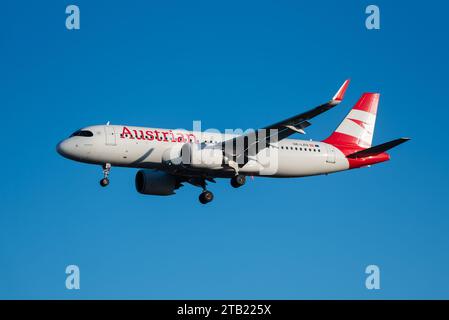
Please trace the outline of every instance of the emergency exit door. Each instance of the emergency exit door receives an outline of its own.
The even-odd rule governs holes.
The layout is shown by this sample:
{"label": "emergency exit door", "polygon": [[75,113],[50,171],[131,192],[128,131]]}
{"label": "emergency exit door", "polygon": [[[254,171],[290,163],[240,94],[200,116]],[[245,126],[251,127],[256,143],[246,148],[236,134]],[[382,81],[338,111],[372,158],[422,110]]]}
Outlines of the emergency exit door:
{"label": "emergency exit door", "polygon": [[334,147],[330,145],[326,145],[327,152],[327,156],[326,161],[328,163],[335,163],[336,161],[335,151]]}

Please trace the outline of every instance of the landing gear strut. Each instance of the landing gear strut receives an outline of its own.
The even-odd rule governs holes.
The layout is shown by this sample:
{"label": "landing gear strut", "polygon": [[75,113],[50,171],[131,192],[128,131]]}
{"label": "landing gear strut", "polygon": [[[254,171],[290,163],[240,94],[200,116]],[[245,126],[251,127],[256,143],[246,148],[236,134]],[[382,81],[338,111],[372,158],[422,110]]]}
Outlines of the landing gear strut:
{"label": "landing gear strut", "polygon": [[109,185],[109,175],[111,167],[111,165],[110,163],[106,163],[102,168],[103,168],[103,179],[100,180],[100,185],[103,187],[107,187],[105,186]]}
{"label": "landing gear strut", "polygon": [[243,175],[237,175],[232,178],[231,179],[231,183],[232,187],[237,188],[238,188],[244,185],[246,181],[246,177]]}

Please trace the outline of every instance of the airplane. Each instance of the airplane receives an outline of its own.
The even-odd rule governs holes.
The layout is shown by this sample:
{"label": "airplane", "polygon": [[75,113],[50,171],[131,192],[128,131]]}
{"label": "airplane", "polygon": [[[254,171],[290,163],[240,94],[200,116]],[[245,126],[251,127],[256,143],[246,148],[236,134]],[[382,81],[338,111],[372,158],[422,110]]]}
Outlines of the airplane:
{"label": "airplane", "polygon": [[389,160],[390,156],[387,151],[411,139],[401,138],[372,147],[372,142],[380,93],[364,93],[337,128],[330,136],[322,141],[303,140],[287,138],[296,133],[305,134],[304,129],[311,125],[309,120],[341,104],[350,81],[346,80],[331,100],[312,109],[263,128],[242,133],[225,133],[194,131],[115,125],[110,124],[89,126],[76,131],[57,145],[57,152],[65,158],[89,164],[102,165],[103,177],[99,184],[104,187],[108,185],[111,166],[138,168],[135,178],[135,185],[138,192],[145,195],[172,195],[186,183],[203,188],[198,200],[204,205],[212,201],[215,195],[207,188],[208,182],[216,182],[217,177],[229,179],[232,187],[238,188],[244,185],[247,177],[264,177],[281,178],[302,177],[320,175],[369,166]]}

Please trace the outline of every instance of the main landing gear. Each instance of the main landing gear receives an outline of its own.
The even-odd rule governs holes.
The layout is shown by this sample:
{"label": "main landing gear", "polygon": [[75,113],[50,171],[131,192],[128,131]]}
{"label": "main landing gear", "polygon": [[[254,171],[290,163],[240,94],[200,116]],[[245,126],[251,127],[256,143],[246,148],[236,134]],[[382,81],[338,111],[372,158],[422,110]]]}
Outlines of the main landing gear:
{"label": "main landing gear", "polygon": [[[213,193],[212,192],[207,190],[206,188],[207,184],[206,179],[200,179],[198,182],[198,186],[202,187],[203,190],[199,197],[199,200],[201,204],[206,204],[212,201],[214,197]],[[214,179],[210,179],[211,182],[215,182],[215,180]]]}
{"label": "main landing gear", "polygon": [[103,179],[100,180],[100,185],[103,187],[105,187],[109,185],[109,177],[111,166],[111,164],[109,163],[105,163],[107,164],[104,164],[102,168],[103,168]]}
{"label": "main landing gear", "polygon": [[[189,183],[195,186],[201,187],[203,190],[202,192],[199,196],[199,200],[201,204],[206,204],[210,202],[214,199],[214,195],[211,191],[207,190],[207,184],[206,180],[211,182],[215,182],[216,181],[212,178],[192,178],[188,180]],[[246,181],[246,176],[242,175],[237,175],[232,178],[231,179],[231,184],[234,188],[238,188],[244,185]]]}
{"label": "main landing gear", "polygon": [[216,183],[214,179],[209,177],[193,177],[189,179],[186,181],[194,186],[201,187],[203,191],[202,192],[199,196],[199,200],[201,204],[206,204],[210,202],[214,199],[214,196],[212,192],[207,190],[207,184],[206,180],[210,182]]}
{"label": "main landing gear", "polygon": [[231,183],[232,187],[237,188],[238,188],[244,185],[246,181],[246,176],[242,175],[237,175],[232,178],[231,179]]}
{"label": "main landing gear", "polygon": [[209,190],[205,190],[200,194],[199,199],[200,203],[205,204],[206,204],[212,201],[214,197],[212,192],[208,191]]}

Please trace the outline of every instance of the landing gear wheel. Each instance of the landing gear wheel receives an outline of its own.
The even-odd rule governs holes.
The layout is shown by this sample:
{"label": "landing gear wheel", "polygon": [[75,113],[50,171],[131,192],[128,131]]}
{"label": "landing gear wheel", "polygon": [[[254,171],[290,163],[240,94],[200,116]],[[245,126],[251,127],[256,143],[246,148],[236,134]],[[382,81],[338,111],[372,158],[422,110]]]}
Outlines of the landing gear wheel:
{"label": "landing gear wheel", "polygon": [[234,176],[231,180],[231,183],[232,187],[237,188],[238,188],[244,185],[246,181],[246,177],[243,175],[236,175],[238,176]]}
{"label": "landing gear wheel", "polygon": [[111,165],[110,163],[107,163],[102,166],[103,172],[103,179],[100,180],[100,184],[102,187],[106,187],[109,183],[109,178],[108,178],[110,173]]}
{"label": "landing gear wheel", "polygon": [[105,186],[109,185],[109,180],[108,178],[104,178],[100,180],[100,185],[103,187],[107,187]]}
{"label": "landing gear wheel", "polygon": [[199,201],[203,204],[206,204],[212,201],[214,197],[212,192],[206,190],[201,193],[199,197]]}

